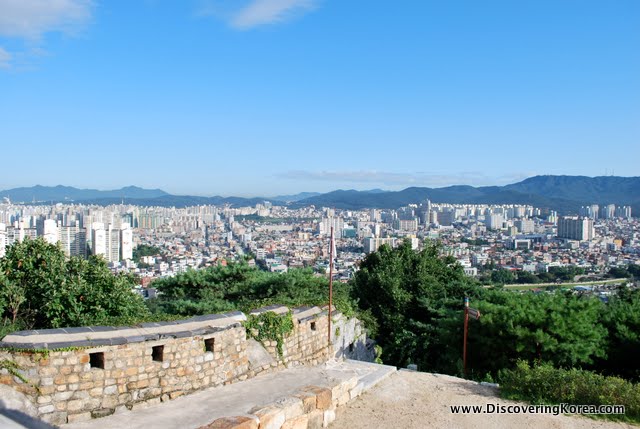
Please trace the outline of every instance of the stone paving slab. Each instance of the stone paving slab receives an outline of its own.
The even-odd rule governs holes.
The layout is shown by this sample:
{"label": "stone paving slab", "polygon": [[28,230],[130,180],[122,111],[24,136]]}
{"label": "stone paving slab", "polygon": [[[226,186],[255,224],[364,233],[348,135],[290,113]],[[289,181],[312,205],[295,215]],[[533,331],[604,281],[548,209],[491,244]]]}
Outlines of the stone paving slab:
{"label": "stone paving slab", "polygon": [[[259,376],[242,382],[205,390],[178,398],[168,402],[131,410],[122,409],[110,416],[84,422],[62,425],[63,429],[81,429],[112,428],[145,429],[151,427],[155,429],[195,429],[208,424],[221,417],[250,416],[250,411],[284,401],[309,386],[318,386],[329,389],[333,398],[341,405],[374,385],[379,381],[391,374],[397,368],[363,362],[349,361],[331,361],[315,367],[298,367]],[[354,396],[352,387],[360,385],[359,391]]]}

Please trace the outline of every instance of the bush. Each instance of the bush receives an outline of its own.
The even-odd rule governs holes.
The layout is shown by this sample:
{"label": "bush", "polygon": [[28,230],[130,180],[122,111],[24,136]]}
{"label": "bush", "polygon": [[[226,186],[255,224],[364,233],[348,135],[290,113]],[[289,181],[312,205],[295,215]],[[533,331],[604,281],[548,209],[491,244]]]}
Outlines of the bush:
{"label": "bush", "polygon": [[499,380],[501,387],[501,395],[507,399],[524,400],[534,404],[549,404],[553,405],[564,403],[575,405],[625,405],[625,415],[598,415],[605,418],[616,420],[629,420],[635,422],[640,422],[640,385],[632,383],[621,378],[601,375],[590,371],[575,369],[558,369],[547,363],[530,366],[526,361],[519,361],[514,369],[500,371]]}

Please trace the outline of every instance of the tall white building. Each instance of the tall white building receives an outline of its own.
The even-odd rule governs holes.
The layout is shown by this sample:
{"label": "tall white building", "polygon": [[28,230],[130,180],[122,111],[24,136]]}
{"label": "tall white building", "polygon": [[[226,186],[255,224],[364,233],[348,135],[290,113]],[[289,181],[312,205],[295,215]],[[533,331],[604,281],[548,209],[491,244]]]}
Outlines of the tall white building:
{"label": "tall white building", "polygon": [[397,243],[397,238],[377,238],[373,237],[371,238],[366,238],[364,241],[364,249],[365,253],[371,253],[377,251],[379,247],[383,245],[383,244],[387,244],[391,246],[391,247],[395,247]]}
{"label": "tall white building", "polygon": [[605,206],[604,205],[601,209],[601,217],[605,219],[613,219],[615,216],[616,207],[613,203]]}
{"label": "tall white building", "polygon": [[6,235],[6,226],[4,223],[0,223],[0,257],[4,257],[6,253],[7,238]]}
{"label": "tall white building", "polygon": [[335,217],[328,217],[322,219],[318,226],[318,233],[321,235],[325,235],[330,234],[332,225],[334,228],[334,233],[335,237],[342,237],[342,232],[344,228],[344,223],[343,219]]}
{"label": "tall white building", "polygon": [[58,229],[57,222],[52,219],[45,219],[44,222],[43,237],[46,242],[50,244],[54,244],[55,245],[58,241]]}
{"label": "tall white building", "polygon": [[130,228],[126,226],[121,229],[120,236],[121,241],[120,250],[121,251],[120,258],[122,260],[129,260],[133,258],[132,252],[133,250],[133,232]]}
{"label": "tall white building", "polygon": [[558,238],[563,238],[567,239],[584,241],[593,239],[594,235],[594,224],[592,219],[584,217],[560,217],[558,221],[558,227],[557,234]]}
{"label": "tall white building", "polygon": [[75,226],[66,226],[58,225],[58,239],[62,248],[62,249],[67,256],[75,256],[86,257],[87,252],[86,231],[85,229],[80,227],[80,221],[75,221]]}
{"label": "tall white building", "polygon": [[631,217],[631,206],[618,206],[615,211],[615,217],[630,219]]}
{"label": "tall white building", "polygon": [[522,219],[515,221],[514,224],[522,234],[529,234],[534,232],[535,230],[535,224],[533,220],[529,219]]}
{"label": "tall white building", "polygon": [[91,244],[92,254],[97,256],[99,255],[103,256],[108,261],[107,246],[107,240],[105,228],[104,223],[100,222],[94,222],[91,227]]}
{"label": "tall white building", "polygon": [[485,216],[485,224],[488,229],[501,229],[504,220],[502,215],[500,214],[490,214]]}
{"label": "tall white building", "polygon": [[121,230],[117,229],[111,223],[106,230],[107,261],[112,262],[119,262],[120,258]]}

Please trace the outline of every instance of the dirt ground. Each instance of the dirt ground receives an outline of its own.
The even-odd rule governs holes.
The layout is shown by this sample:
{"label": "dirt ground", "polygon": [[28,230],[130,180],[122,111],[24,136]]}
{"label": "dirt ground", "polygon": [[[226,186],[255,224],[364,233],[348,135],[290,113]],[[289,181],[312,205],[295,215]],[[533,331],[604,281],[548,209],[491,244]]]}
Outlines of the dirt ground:
{"label": "dirt ground", "polygon": [[537,428],[602,429],[639,428],[626,423],[597,420],[585,417],[547,414],[453,414],[449,407],[453,405],[517,405],[521,403],[499,399],[496,388],[480,385],[476,383],[451,376],[405,371],[399,371],[383,381],[360,397],[337,410],[337,418],[330,428],[335,429],[407,428],[444,428],[448,429],[463,428]]}

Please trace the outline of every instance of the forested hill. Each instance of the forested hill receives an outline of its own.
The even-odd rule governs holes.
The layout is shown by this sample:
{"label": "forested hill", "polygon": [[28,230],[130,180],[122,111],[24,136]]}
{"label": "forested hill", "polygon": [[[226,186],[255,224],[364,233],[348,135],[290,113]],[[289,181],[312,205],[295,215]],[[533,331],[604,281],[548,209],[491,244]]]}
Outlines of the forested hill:
{"label": "forested hill", "polygon": [[379,208],[396,208],[410,204],[420,203],[427,199],[435,203],[470,204],[526,204],[558,211],[562,214],[576,213],[581,206],[589,204],[605,204],[630,205],[634,214],[640,213],[640,177],[628,177],[606,176],[598,177],[574,176],[546,176],[532,177],[511,185],[476,187],[463,185],[438,188],[412,187],[399,191],[364,190],[339,190],[323,194],[308,193],[271,198],[216,197],[172,195],[159,189],[144,189],[132,186],[110,191],[102,191],[61,186],[50,187],[38,186],[0,191],[0,198],[7,197],[13,202],[77,202],[104,205],[124,203],[146,206],[172,206],[181,207],[206,204],[217,205],[251,206],[264,201],[270,201],[275,204],[283,204],[286,199],[293,208],[311,205],[350,209]]}
{"label": "forested hill", "polygon": [[370,193],[351,190],[340,190],[301,200],[296,204],[305,205],[328,206],[347,209],[378,208],[396,208],[404,205],[419,203],[427,199],[437,203],[467,204],[529,204],[537,207],[553,209],[563,213],[576,213],[580,206],[588,204],[601,204],[632,205],[634,214],[640,210],[640,177],[624,177],[608,176],[602,177],[570,176],[535,176],[514,184],[503,186],[477,187],[467,186],[452,186],[440,188],[412,187],[396,192]]}

